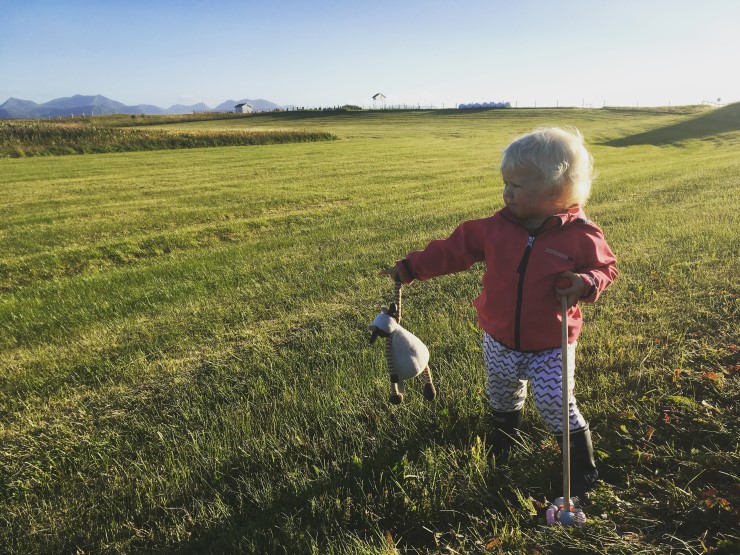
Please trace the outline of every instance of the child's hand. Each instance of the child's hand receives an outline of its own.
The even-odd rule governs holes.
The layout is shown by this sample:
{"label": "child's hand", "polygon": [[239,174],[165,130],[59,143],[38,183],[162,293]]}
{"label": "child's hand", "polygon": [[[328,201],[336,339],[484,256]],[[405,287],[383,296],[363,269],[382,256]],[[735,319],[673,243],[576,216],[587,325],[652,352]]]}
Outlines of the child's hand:
{"label": "child's hand", "polygon": [[394,266],[381,270],[378,275],[387,275],[394,279],[394,281],[400,278],[400,272],[398,268],[394,265]]}
{"label": "child's hand", "polygon": [[574,306],[581,297],[586,293],[589,288],[589,286],[583,278],[579,275],[569,271],[562,273],[558,279],[564,278],[570,281],[570,286],[565,288],[561,288],[556,285],[556,296],[559,302],[565,297],[567,299],[568,307]]}

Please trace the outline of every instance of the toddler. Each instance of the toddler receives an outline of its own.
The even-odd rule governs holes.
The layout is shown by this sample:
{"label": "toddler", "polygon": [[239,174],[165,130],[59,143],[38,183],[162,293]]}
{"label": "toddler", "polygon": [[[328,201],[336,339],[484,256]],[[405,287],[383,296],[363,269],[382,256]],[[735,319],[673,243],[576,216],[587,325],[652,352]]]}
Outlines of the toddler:
{"label": "toddler", "polygon": [[[432,241],[425,249],[415,252],[380,272],[408,283],[465,270],[477,262],[485,262],[481,294],[474,302],[483,335],[483,353],[488,375],[486,390],[497,426],[493,449],[498,456],[507,455],[522,423],[521,413],[527,393],[527,383],[531,381],[535,405],[552,433],[562,434],[561,297],[567,298],[569,309],[568,327],[569,419],[571,446],[571,488],[573,495],[584,499],[598,478],[588,423],[579,411],[573,392],[576,346],[583,321],[578,302],[594,302],[616,277],[615,258],[600,229],[587,218],[582,208],[590,193],[593,172],[592,159],[579,132],[553,128],[540,128],[515,140],[504,149],[500,168],[504,183],[503,199],[505,206],[490,217],[462,222],[448,239]],[[570,278],[570,287],[557,289],[554,282],[561,276]]]}

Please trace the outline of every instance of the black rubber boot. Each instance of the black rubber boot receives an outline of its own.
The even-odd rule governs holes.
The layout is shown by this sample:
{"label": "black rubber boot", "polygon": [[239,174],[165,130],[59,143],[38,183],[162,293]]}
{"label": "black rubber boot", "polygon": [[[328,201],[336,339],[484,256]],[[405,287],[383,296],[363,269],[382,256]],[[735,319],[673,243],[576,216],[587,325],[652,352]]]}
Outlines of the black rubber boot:
{"label": "black rubber boot", "polygon": [[[590,431],[587,423],[587,425],[585,429],[570,433],[570,462],[571,470],[570,474],[571,496],[576,497],[583,503],[587,502],[588,498],[588,492],[595,487],[598,477],[594,456]],[[562,435],[559,436],[562,446]]]}
{"label": "black rubber boot", "polygon": [[518,411],[504,412],[493,411],[493,418],[495,431],[493,449],[494,456],[501,461],[505,461],[508,457],[513,445],[518,438],[523,419],[521,410]]}

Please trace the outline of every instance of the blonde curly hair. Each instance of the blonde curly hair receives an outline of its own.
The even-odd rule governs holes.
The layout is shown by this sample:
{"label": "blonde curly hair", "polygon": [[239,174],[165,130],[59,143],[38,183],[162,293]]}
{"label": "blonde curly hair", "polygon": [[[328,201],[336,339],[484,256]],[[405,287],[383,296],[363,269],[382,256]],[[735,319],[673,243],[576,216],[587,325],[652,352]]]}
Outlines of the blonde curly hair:
{"label": "blonde curly hair", "polygon": [[593,159],[586,148],[583,136],[577,129],[568,130],[557,127],[542,127],[517,138],[504,149],[500,169],[505,181],[521,173],[533,173],[539,180],[544,190],[550,190],[554,196],[558,196],[569,206],[583,206],[589,197],[594,176]]}

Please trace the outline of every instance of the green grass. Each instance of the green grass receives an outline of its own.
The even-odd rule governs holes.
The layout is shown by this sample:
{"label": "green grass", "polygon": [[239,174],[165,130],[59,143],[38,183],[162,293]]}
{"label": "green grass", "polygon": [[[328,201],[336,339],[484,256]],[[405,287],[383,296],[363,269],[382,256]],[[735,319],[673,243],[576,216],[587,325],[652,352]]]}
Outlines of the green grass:
{"label": "green grass", "polygon": [[677,144],[685,140],[696,139],[709,139],[728,133],[737,133],[740,129],[740,104],[732,104],[718,109],[709,111],[699,117],[691,118],[663,127],[634,135],[613,140],[606,144],[613,146],[630,146],[644,144],[664,145],[669,144]]}
{"label": "green grass", "polygon": [[123,128],[116,126],[104,126],[82,125],[77,123],[17,122],[0,122],[0,157],[22,157],[44,155],[86,154],[112,152],[146,151],[153,150],[276,144],[330,140],[335,137],[329,133],[303,130],[276,130],[180,131],[173,132],[160,130]]}
{"label": "green grass", "polygon": [[[0,551],[10,553],[127,552],[382,553],[692,553],[737,551],[740,471],[738,441],[738,185],[737,130],[617,148],[609,142],[702,119],[712,112],[694,108],[635,111],[601,110],[523,110],[266,114],[238,119],[182,123],[165,127],[198,132],[309,128],[333,133],[339,140],[327,142],[0,160]],[[516,135],[545,124],[576,125],[587,138],[600,175],[586,212],[602,227],[618,257],[621,277],[597,304],[585,307],[586,324],[577,355],[577,396],[591,425],[603,480],[588,510],[589,526],[578,530],[542,529],[535,515],[540,503],[558,494],[561,481],[559,448],[530,404],[526,405],[526,440],[507,466],[493,460],[479,333],[470,302],[478,292],[482,268],[405,288],[405,324],[429,345],[440,395],[436,403],[423,403],[418,382],[403,407],[389,407],[382,345],[369,346],[365,329],[393,288],[376,272],[406,253],[450,232],[463,219],[488,215],[502,205],[499,152]]]}

